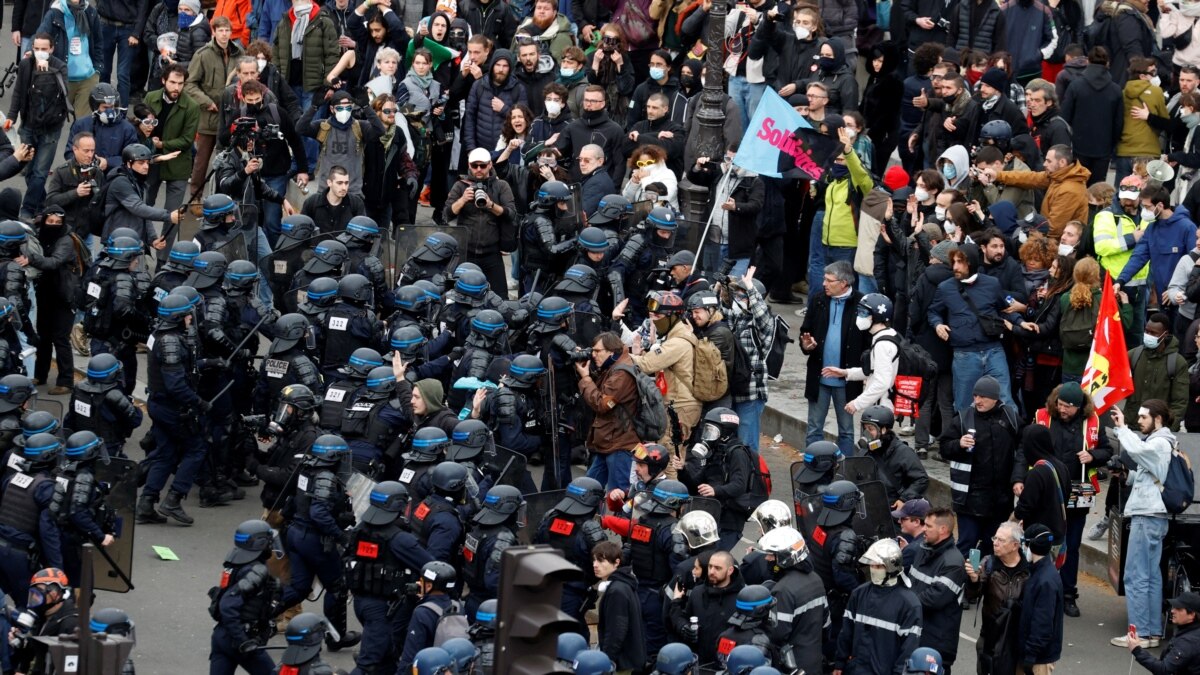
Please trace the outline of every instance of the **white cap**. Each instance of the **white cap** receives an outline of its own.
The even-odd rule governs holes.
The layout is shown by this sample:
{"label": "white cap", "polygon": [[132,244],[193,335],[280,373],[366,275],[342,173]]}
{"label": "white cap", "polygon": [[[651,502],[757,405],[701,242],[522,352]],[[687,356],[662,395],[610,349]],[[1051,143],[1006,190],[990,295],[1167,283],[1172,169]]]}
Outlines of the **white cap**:
{"label": "white cap", "polygon": [[492,160],[491,154],[484,148],[476,148],[469,153],[468,158],[468,163],[485,162],[490,163]]}

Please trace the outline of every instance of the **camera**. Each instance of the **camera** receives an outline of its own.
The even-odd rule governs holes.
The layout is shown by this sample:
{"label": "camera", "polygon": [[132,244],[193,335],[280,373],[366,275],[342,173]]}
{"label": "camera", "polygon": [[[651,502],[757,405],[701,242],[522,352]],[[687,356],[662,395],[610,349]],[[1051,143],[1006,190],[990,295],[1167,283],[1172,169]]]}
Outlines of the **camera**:
{"label": "camera", "polygon": [[489,198],[486,191],[486,186],[480,182],[476,182],[472,184],[472,188],[474,191],[474,203],[476,208],[481,210],[486,209],[489,201]]}
{"label": "camera", "polygon": [[936,24],[938,28],[942,30],[949,31],[950,29],[950,24],[947,18],[939,18]]}
{"label": "camera", "polygon": [[248,147],[253,143],[253,147],[250,151],[252,159],[261,157],[264,144],[271,140],[278,140],[283,138],[279,125],[275,124],[260,126],[256,117],[246,116],[237,118],[231,126],[231,144],[235,146]]}

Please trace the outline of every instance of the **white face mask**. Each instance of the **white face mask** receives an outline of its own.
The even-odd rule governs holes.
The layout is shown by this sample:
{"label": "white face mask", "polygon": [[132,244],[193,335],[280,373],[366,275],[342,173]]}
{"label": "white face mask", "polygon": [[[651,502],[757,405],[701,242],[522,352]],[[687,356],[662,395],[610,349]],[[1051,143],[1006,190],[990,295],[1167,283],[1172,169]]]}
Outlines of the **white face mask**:
{"label": "white face mask", "polygon": [[1161,80],[1159,76],[1156,75],[1150,78],[1149,82],[1156,87],[1161,86]]}
{"label": "white face mask", "polygon": [[1156,217],[1154,211],[1143,207],[1140,211],[1140,218],[1143,223],[1153,221]]}
{"label": "white face mask", "polygon": [[846,133],[849,139],[854,140],[857,136],[857,130],[851,129],[846,129]]}
{"label": "white face mask", "polygon": [[871,316],[862,317],[864,316],[856,316],[856,327],[860,330],[867,330],[873,325]]}
{"label": "white face mask", "polygon": [[266,59],[260,58],[256,60],[257,68],[260,73],[264,71],[266,67],[267,63]]}
{"label": "white face mask", "polygon": [[794,33],[797,39],[802,40],[808,39],[811,34],[810,30],[806,27],[802,25],[798,25],[794,24],[793,27]]}
{"label": "white face mask", "polygon": [[47,63],[50,57],[50,52],[35,51],[34,56],[37,62],[42,63]]}
{"label": "white face mask", "polygon": [[550,117],[556,117],[562,112],[562,103],[558,101],[549,100],[545,102],[545,110]]}
{"label": "white face mask", "polygon": [[914,193],[915,196],[918,202],[924,202],[930,200],[930,193],[923,188],[917,188]]}
{"label": "white face mask", "polygon": [[956,224],[951,221],[947,221],[943,223],[943,227],[947,235],[952,235],[956,232],[958,228]]}
{"label": "white face mask", "polygon": [[1063,256],[1069,256],[1073,254],[1075,247],[1071,245],[1060,243],[1058,246],[1058,255]]}
{"label": "white face mask", "polygon": [[935,218],[940,221],[945,220],[946,216],[946,209],[941,206],[935,206]]}
{"label": "white face mask", "polygon": [[352,111],[337,111],[334,116],[337,121],[342,124],[347,123],[350,119],[352,115]]}

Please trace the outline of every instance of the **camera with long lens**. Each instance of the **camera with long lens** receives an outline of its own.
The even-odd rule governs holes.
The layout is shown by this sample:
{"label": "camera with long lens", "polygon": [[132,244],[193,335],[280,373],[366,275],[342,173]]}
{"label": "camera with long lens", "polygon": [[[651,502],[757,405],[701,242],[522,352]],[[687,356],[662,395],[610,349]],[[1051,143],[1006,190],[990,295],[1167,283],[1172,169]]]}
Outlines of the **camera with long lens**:
{"label": "camera with long lens", "polygon": [[264,126],[260,126],[257,119],[253,117],[248,116],[237,118],[233,123],[231,129],[231,142],[236,147],[250,148],[250,142],[254,143],[250,152],[252,158],[262,158],[263,148],[266,142],[272,140],[278,140],[283,138],[279,125],[275,124],[268,124]]}
{"label": "camera with long lens", "polygon": [[81,183],[86,183],[92,188],[93,192],[98,188],[98,181],[94,178],[98,167],[94,165],[80,166]]}
{"label": "camera with long lens", "polygon": [[476,182],[471,186],[474,191],[474,203],[476,208],[482,210],[486,209],[489,200],[484,183],[480,182]]}

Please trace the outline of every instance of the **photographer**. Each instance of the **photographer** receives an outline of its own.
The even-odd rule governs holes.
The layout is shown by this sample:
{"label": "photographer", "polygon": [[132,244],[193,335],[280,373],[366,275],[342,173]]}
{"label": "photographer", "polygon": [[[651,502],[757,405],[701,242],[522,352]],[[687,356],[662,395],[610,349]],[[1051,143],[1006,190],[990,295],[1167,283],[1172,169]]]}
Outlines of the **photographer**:
{"label": "photographer", "polygon": [[1131,518],[1127,558],[1124,573],[1128,622],[1135,630],[1112,639],[1111,645],[1126,647],[1135,639],[1142,648],[1155,647],[1163,634],[1162,615],[1159,604],[1162,593],[1162,575],[1158,572],[1164,541],[1168,531],[1167,512],[1161,494],[1162,485],[1166,480],[1172,453],[1177,448],[1177,440],[1170,430],[1172,415],[1166,403],[1158,399],[1150,399],[1143,402],[1137,413],[1138,435],[1125,425],[1125,416],[1118,407],[1112,407],[1111,414],[1118,441],[1122,449],[1121,462],[1132,470],[1127,481],[1132,489],[1123,514]]}
{"label": "photographer", "polygon": [[[329,177],[330,167],[343,166],[350,176],[350,192],[361,198],[362,192],[364,147],[368,143],[376,141],[383,135],[384,129],[378,117],[369,109],[365,110],[356,105],[352,96],[347,91],[337,91],[330,96],[327,103],[318,97],[298,123],[298,128],[301,134],[315,139],[320,147],[317,159],[317,182],[322,182]],[[321,119],[316,119],[319,112],[323,113]]]}
{"label": "photographer", "polygon": [[[264,134],[254,118],[241,118],[234,122],[235,130],[231,138],[234,145],[217,156],[214,172],[214,192],[228,195],[241,205],[243,213],[254,214],[243,226],[254,227],[261,237],[266,202],[281,205],[284,215],[292,215],[296,210],[285,200],[283,195],[264,180],[262,174],[264,162],[258,143]],[[269,255],[269,250],[264,253],[260,244],[259,255]]]}
{"label": "photographer", "polygon": [[106,181],[106,176],[99,168],[95,160],[95,138],[90,132],[82,132],[75,136],[71,149],[72,157],[51,172],[47,182],[46,206],[60,206],[66,213],[65,222],[70,231],[84,239],[90,238],[90,212],[93,200]]}
{"label": "photographer", "polygon": [[444,210],[445,220],[467,228],[466,243],[461,262],[473,262],[479,265],[492,289],[506,289],[507,285],[501,249],[513,250],[516,244],[515,201],[511,185],[494,175],[490,152],[484,148],[474,148],[468,156],[469,174],[451,187]]}

